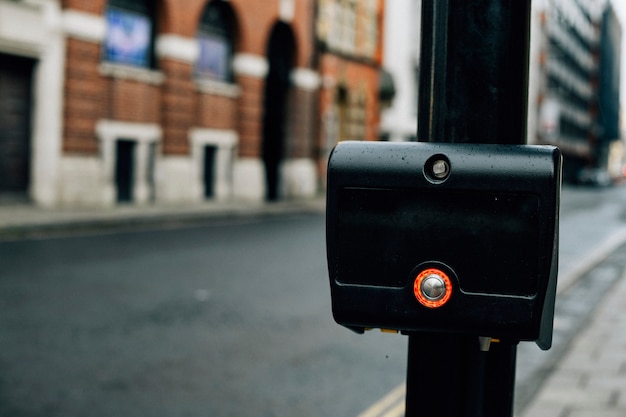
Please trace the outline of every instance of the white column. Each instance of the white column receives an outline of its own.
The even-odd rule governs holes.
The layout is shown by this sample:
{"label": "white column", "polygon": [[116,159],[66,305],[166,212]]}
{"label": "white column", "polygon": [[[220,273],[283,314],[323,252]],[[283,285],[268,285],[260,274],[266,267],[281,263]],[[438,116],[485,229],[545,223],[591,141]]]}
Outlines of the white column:
{"label": "white column", "polygon": [[148,202],[150,195],[150,187],[147,174],[148,174],[150,142],[146,141],[139,141],[136,145],[135,154],[134,181],[133,198],[136,203],[140,204],[144,204]]}

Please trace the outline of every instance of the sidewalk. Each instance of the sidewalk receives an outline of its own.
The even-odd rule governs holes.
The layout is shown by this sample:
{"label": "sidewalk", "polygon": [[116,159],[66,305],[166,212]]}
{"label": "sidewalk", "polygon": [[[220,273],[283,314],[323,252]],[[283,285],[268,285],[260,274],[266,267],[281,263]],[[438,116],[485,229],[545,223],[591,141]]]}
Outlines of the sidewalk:
{"label": "sidewalk", "polygon": [[[622,214],[611,213],[606,208],[606,219],[617,219],[595,222],[581,216],[573,215],[561,219],[560,232],[559,281],[557,291],[557,308],[559,303],[559,294],[567,300],[569,291],[580,281],[583,285],[575,290],[579,294],[579,303],[596,303],[597,296],[592,289],[608,285],[609,290],[600,300],[587,322],[563,351],[563,357],[550,369],[545,370],[548,375],[536,395],[517,417],[599,417],[626,416],[626,228],[621,222]],[[572,327],[573,323],[555,321],[555,336],[561,327]],[[616,273],[614,281],[609,277]],[[599,283],[604,280],[608,283]]]}
{"label": "sidewalk", "polygon": [[[623,272],[617,282],[604,298],[587,326],[574,340],[570,348],[552,371],[537,395],[519,417],[626,417],[626,330],[626,273]],[[623,263],[626,246],[621,246],[618,250]]]}
{"label": "sidewalk", "polygon": [[164,227],[181,224],[197,224],[219,219],[249,218],[253,217],[303,213],[322,213],[325,208],[325,200],[322,196],[310,199],[304,199],[274,202],[206,202],[183,205],[165,204],[133,205],[121,205],[108,208],[44,208],[28,204],[8,204],[0,205],[0,241],[12,240],[50,235],[61,235],[66,233],[77,234],[112,229],[119,229],[143,227]]}

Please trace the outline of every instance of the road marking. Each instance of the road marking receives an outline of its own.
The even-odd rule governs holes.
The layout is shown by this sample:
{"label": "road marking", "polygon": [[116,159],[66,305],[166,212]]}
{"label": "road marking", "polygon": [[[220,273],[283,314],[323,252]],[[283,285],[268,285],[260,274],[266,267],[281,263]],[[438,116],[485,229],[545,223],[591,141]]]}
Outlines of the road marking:
{"label": "road marking", "polygon": [[383,415],[383,417],[403,417],[405,414],[405,409],[406,405],[403,397],[402,399],[398,404]]}
{"label": "road marking", "polygon": [[404,413],[404,404],[406,392],[406,385],[403,383],[395,388],[381,399],[366,410],[361,413],[358,417],[401,417]]}

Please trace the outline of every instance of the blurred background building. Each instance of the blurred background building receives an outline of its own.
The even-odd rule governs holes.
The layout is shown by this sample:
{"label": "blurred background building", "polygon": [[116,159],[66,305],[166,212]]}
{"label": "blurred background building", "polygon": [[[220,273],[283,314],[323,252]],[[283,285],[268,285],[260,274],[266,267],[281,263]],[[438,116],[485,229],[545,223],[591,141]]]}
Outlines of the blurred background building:
{"label": "blurred background building", "polygon": [[382,49],[381,41],[384,0],[323,0],[108,0],[0,0],[0,195],[11,200],[26,199],[43,206],[82,205],[110,206],[122,202],[141,204],[153,201],[183,203],[228,199],[254,200],[309,197],[319,192],[327,152],[336,141],[347,138],[371,140],[377,138],[379,118],[378,89]]}
{"label": "blurred background building", "polygon": [[384,10],[386,2],[382,0],[318,0],[317,20],[315,28],[317,48],[317,59],[322,82],[320,98],[320,128],[321,133],[319,170],[324,183],[327,158],[333,146],[340,140],[376,140],[378,136],[380,117],[380,96],[386,94],[380,80],[383,73],[382,66],[382,49]]}
{"label": "blurred background building", "polygon": [[621,171],[622,149],[620,130],[620,70],[622,29],[611,3],[607,1],[555,0],[533,1],[530,67],[528,142],[558,145],[564,155],[564,179],[574,182],[594,182],[607,183],[611,174],[616,175]]}
{"label": "blurred background building", "polygon": [[[31,201],[41,206],[114,205],[120,203],[192,203],[233,199],[254,201],[314,197],[323,189],[327,156],[339,140],[416,140],[421,0],[228,0],[0,0],[0,201]],[[533,0],[529,93],[528,142],[555,144],[565,153],[565,178],[575,181],[621,175],[624,151],[619,122],[622,27],[609,0]]]}
{"label": "blurred background building", "polygon": [[[566,179],[573,182],[609,182],[611,177],[623,176],[624,147],[620,130],[620,85],[622,29],[611,2],[604,0],[591,1],[573,0],[534,0],[532,4],[531,41],[529,82],[528,143],[552,144],[560,147],[565,156],[564,170]],[[415,140],[418,89],[420,16],[421,0],[397,0],[386,3],[383,65],[393,76],[396,86],[396,95],[390,106],[382,110],[380,140]]]}

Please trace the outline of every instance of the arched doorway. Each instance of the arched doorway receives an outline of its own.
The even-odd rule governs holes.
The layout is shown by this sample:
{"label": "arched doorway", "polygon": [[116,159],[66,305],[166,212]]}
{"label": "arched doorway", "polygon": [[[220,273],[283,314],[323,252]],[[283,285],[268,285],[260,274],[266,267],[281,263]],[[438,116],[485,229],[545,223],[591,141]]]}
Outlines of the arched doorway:
{"label": "arched doorway", "polygon": [[264,99],[264,109],[262,139],[263,140],[262,151],[263,160],[265,167],[267,192],[265,197],[269,201],[274,201],[279,198],[280,164],[283,157],[286,134],[287,104],[290,85],[290,75],[293,65],[295,54],[295,38],[291,27],[283,22],[277,22],[272,29],[267,47],[267,54],[269,69],[265,82]]}

